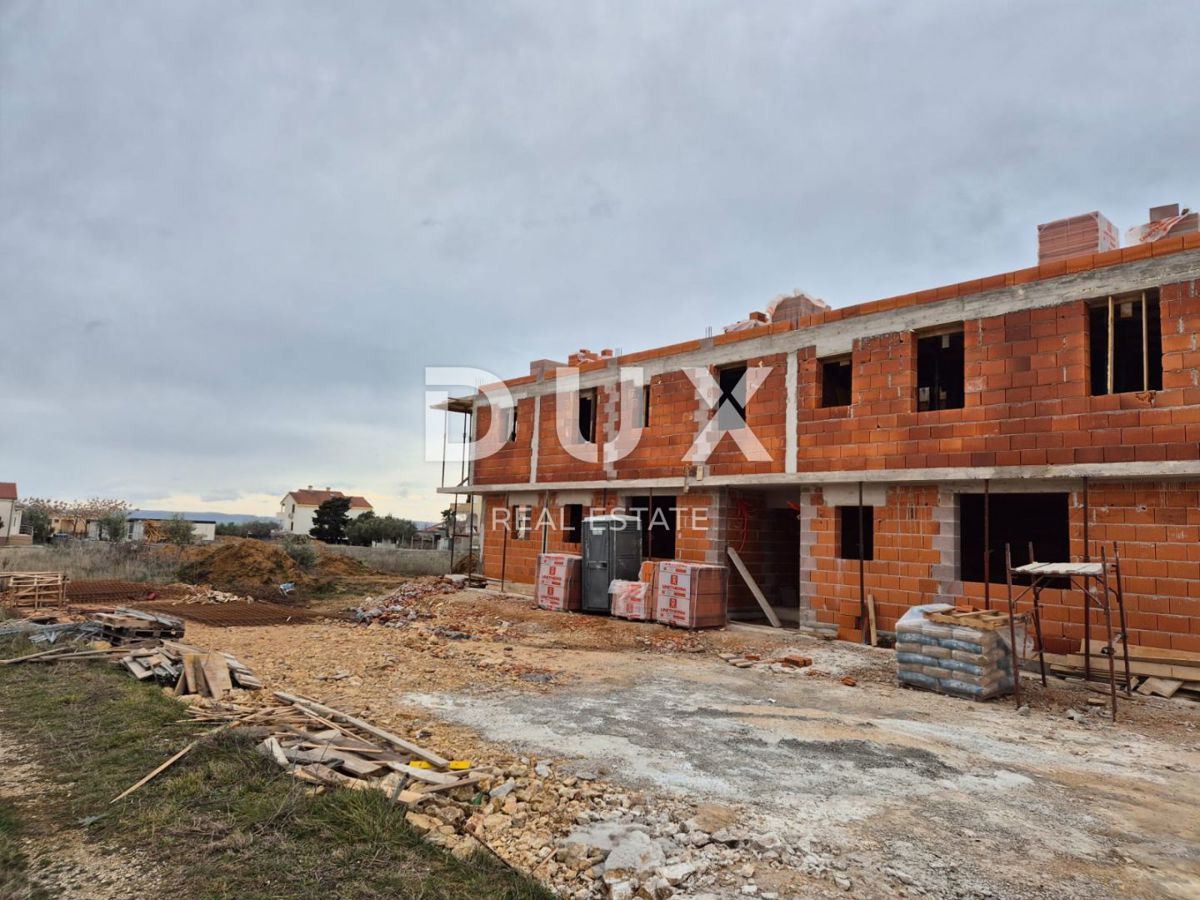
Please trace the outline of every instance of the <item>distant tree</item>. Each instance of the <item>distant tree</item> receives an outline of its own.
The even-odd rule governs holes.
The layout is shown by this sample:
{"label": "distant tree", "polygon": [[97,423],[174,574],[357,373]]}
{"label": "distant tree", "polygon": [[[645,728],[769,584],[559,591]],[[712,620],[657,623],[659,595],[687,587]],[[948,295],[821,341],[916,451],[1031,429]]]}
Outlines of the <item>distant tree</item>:
{"label": "distant tree", "polygon": [[243,523],[229,522],[216,524],[216,534],[220,536],[231,536],[261,539],[269,538],[276,527],[271,521],[253,520]]}
{"label": "distant tree", "polygon": [[161,524],[160,530],[166,542],[177,546],[181,552],[184,547],[194,543],[195,537],[192,523],[179,514],[176,514]]}
{"label": "distant tree", "polygon": [[22,514],[22,526],[30,529],[34,543],[47,543],[52,535],[51,515],[48,509],[41,505],[25,505]]}
{"label": "distant tree", "polygon": [[324,502],[317,508],[313,518],[313,526],[309,532],[312,537],[327,543],[343,543],[346,539],[346,530],[350,520],[348,513],[352,499],[348,497],[334,497]]}
{"label": "distant tree", "polygon": [[100,539],[111,542],[123,541],[127,535],[127,515],[123,510],[113,509],[100,516],[98,520]]}
{"label": "distant tree", "polygon": [[409,539],[418,529],[410,520],[397,518],[390,515],[379,517],[372,512],[368,512],[354,520],[346,527],[347,540],[352,544],[363,546],[370,546],[377,542],[384,543],[396,543]]}
{"label": "distant tree", "polygon": [[276,527],[275,523],[271,521],[255,520],[243,524],[242,529],[243,536],[250,538],[263,539],[270,538]]}

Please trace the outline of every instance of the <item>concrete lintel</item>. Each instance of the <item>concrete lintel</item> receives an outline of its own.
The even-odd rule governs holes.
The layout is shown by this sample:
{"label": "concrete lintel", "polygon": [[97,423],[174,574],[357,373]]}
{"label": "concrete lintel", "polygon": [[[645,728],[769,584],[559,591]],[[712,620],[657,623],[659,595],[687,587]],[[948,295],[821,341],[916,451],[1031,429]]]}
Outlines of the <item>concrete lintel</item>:
{"label": "concrete lintel", "polygon": [[624,491],[647,488],[703,491],[718,487],[823,487],[827,485],[868,484],[965,483],[982,491],[982,485],[972,484],[983,480],[1021,482],[1042,482],[1055,479],[1078,480],[1085,477],[1095,480],[1147,480],[1160,481],[1200,479],[1200,461],[1166,461],[1162,462],[1109,463],[1015,467],[958,467],[872,470],[718,476],[709,475],[702,481],[687,482],[682,478],[624,479],[613,481],[571,481],[536,484],[518,483],[438,488],[438,494],[483,494],[527,490],[533,487],[550,490],[573,490],[604,489]]}

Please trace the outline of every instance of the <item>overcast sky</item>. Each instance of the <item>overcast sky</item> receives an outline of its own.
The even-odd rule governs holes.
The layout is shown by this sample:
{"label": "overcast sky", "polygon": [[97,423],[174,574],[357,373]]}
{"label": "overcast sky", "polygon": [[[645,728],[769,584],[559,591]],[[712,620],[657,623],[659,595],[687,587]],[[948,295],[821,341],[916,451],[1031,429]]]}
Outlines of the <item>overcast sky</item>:
{"label": "overcast sky", "polygon": [[585,347],[635,350],[703,335],[798,287],[840,306],[1034,264],[1037,223],[1100,208],[1124,231],[1161,202],[1200,206],[1200,17],[1194,2],[629,2],[459,3],[128,0],[0,0],[0,480],[17,480],[23,496],[120,496],[141,507],[273,514],[284,491],[312,484],[365,494],[380,511],[430,519],[447,504],[433,493],[440,468],[422,462],[425,365],[474,365],[508,377],[527,373],[528,361]]}

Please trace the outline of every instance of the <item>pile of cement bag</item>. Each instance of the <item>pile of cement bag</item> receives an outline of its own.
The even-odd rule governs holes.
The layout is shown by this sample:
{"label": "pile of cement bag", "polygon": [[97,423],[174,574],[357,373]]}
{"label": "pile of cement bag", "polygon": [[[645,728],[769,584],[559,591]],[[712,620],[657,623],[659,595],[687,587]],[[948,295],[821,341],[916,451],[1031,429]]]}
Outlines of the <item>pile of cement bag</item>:
{"label": "pile of cement bag", "polygon": [[954,608],[945,604],[931,604],[910,608],[898,622],[896,632],[896,654],[899,683],[966,698],[982,700],[1010,693],[1013,687],[1012,654],[1007,631],[1003,629],[982,629],[931,621],[924,613]]}

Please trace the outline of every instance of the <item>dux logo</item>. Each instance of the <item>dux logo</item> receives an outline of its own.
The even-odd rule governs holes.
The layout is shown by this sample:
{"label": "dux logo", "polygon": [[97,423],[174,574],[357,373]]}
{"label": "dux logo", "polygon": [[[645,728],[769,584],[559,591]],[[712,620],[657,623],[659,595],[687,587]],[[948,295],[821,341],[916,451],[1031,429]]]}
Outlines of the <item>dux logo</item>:
{"label": "dux logo", "polygon": [[694,367],[683,369],[702,401],[713,414],[699,431],[684,458],[687,462],[699,464],[706,462],[724,433],[730,435],[747,459],[754,462],[771,461],[771,456],[745,421],[743,411],[749,401],[762,385],[771,371],[770,367],[748,368],[732,391],[724,393],[719,383],[706,368]]}
{"label": "dux logo", "polygon": [[[491,373],[470,367],[430,367],[426,369],[426,388],[441,388],[426,391],[426,460],[435,462],[444,457],[448,461],[486,459],[516,439],[518,421],[516,402],[502,380]],[[581,391],[578,368],[564,366],[556,370],[554,401],[555,434],[561,447],[577,460],[593,465],[600,462],[607,466],[625,458],[637,448],[645,430],[646,379],[642,367],[620,367],[615,397],[611,391]],[[771,367],[748,368],[733,389],[725,389],[706,367],[683,368],[703,406],[697,413],[698,430],[682,461],[693,464],[705,463],[724,435],[729,435],[748,461],[770,461],[772,457],[745,421],[744,410],[772,371]],[[450,396],[445,386],[472,386],[477,395],[472,407],[489,406],[494,414],[489,417],[487,432],[464,442],[450,441],[447,426],[429,407],[444,406]],[[530,427],[536,440],[538,428],[538,409],[546,405],[547,396],[535,407]],[[596,425],[603,420],[611,437],[605,440]]]}

